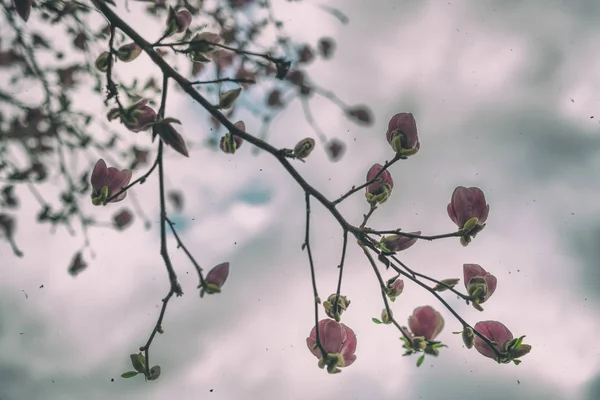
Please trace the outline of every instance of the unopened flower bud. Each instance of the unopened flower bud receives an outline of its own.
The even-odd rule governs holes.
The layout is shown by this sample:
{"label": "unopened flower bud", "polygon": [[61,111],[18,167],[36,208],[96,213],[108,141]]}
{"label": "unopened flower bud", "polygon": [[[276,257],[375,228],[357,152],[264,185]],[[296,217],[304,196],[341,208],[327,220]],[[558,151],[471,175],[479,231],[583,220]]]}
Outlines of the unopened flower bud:
{"label": "unopened flower bud", "polygon": [[97,58],[95,62],[95,67],[101,72],[107,72],[109,65],[112,61],[112,57],[111,57],[109,52],[105,51],[104,50]]}
{"label": "unopened flower bud", "polygon": [[433,289],[434,290],[440,292],[447,290],[454,287],[461,280],[457,278],[448,278],[450,279],[445,279],[440,281],[440,283],[436,284]]}
{"label": "unopened flower bud", "polygon": [[474,333],[472,328],[467,326],[462,332],[462,338],[463,342],[468,349],[472,349],[474,342]]}
{"label": "unopened flower bud", "polygon": [[402,279],[396,278],[388,280],[386,288],[386,294],[390,299],[391,301],[395,301],[396,297],[397,297],[403,292],[404,286],[404,282]]}
{"label": "unopened flower bud", "polygon": [[137,372],[142,373],[144,372],[145,368],[145,358],[141,352],[137,354],[131,354],[130,357],[131,362],[133,367]]}
{"label": "unopened flower bud", "polygon": [[230,90],[220,94],[219,107],[221,109],[226,110],[234,107],[241,92],[242,88],[238,88],[236,89]]}
{"label": "unopened flower bud", "polygon": [[147,378],[149,379],[147,380],[154,380],[158,379],[161,373],[161,367],[157,365],[150,369],[150,374]]}
{"label": "unopened flower bud", "polygon": [[209,272],[204,280],[204,284],[201,288],[200,297],[203,297],[205,293],[210,294],[220,293],[222,287],[226,280],[228,276],[229,270],[229,262],[225,262],[216,266]]}
{"label": "unopened flower bud", "polygon": [[[402,235],[390,235],[382,237],[379,243],[380,248],[386,253],[393,253],[405,250],[412,246],[416,242],[418,238],[415,238]],[[421,233],[421,231],[414,232],[410,232],[410,234],[419,236]]]}
{"label": "unopened flower bud", "polygon": [[399,113],[392,117],[388,124],[388,129],[386,133],[387,140],[395,152],[403,158],[416,154],[420,148],[419,138],[418,138],[416,122],[412,113]]}
{"label": "unopened flower bud", "polygon": [[[220,149],[224,152],[228,154],[234,154],[237,150],[243,143],[243,139],[238,136],[228,132],[221,138],[220,143]],[[239,130],[245,131],[245,125],[243,121],[239,121],[234,124]]]}
{"label": "unopened flower bud", "polygon": [[293,150],[293,154],[295,158],[302,160],[309,156],[315,147],[315,143],[314,139],[310,138],[305,138],[297,143]]}
{"label": "unopened flower bud", "polygon": [[328,297],[328,298],[323,304],[326,314],[329,317],[336,320],[339,323],[341,315],[345,310],[346,311],[350,304],[350,300],[345,296],[333,294]]}
{"label": "unopened flower bud", "polygon": [[140,46],[135,43],[130,43],[120,47],[117,51],[116,54],[119,59],[124,62],[130,62],[137,58],[141,53],[142,50]]}
{"label": "unopened flower bud", "polygon": [[381,315],[381,319],[382,323],[387,324],[391,324],[392,320],[393,314],[391,310],[390,309],[389,313],[387,309],[383,309]]}
{"label": "unopened flower bud", "polygon": [[383,169],[382,165],[375,163],[369,170],[365,181],[370,182],[378,176],[377,180],[367,186],[365,195],[367,200],[371,205],[382,204],[390,197],[393,187],[393,180],[391,174],[387,169],[381,173],[379,172]]}

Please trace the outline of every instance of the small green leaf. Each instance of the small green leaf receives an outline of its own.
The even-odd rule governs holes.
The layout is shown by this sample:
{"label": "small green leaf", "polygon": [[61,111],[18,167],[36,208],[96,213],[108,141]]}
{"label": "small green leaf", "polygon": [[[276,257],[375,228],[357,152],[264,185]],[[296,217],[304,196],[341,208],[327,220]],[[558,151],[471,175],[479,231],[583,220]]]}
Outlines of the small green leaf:
{"label": "small green leaf", "polygon": [[138,375],[138,372],[134,371],[129,371],[122,374],[121,377],[127,379],[135,376]]}
{"label": "small green leaf", "polygon": [[519,365],[521,362],[521,361],[517,359],[513,359],[515,360],[512,360],[515,365]]}
{"label": "small green leaf", "polygon": [[378,319],[373,317],[372,320],[375,324],[381,324],[382,322]]}
{"label": "small green leaf", "polygon": [[417,361],[417,367],[420,367],[424,360],[425,356],[424,354],[422,355],[421,355]]}

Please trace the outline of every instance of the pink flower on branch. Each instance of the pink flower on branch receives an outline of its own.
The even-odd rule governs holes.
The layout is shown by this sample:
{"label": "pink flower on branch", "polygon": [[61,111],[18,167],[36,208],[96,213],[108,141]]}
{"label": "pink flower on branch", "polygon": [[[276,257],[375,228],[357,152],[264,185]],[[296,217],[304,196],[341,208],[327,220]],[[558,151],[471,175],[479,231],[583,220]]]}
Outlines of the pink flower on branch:
{"label": "pink flower on branch", "polygon": [[400,113],[393,116],[389,122],[386,137],[388,142],[396,153],[402,158],[406,158],[417,153],[420,149],[420,145],[417,130],[416,122],[412,113]]}
{"label": "pink flower on branch", "polygon": [[497,285],[497,278],[488,272],[480,266],[476,264],[463,264],[464,283],[469,295],[472,299],[474,307],[479,310],[482,311],[482,310],[479,304],[483,303],[495,292]]}
{"label": "pink flower on branch", "polygon": [[528,354],[531,350],[531,346],[523,343],[524,336],[514,339],[510,330],[503,324],[497,321],[481,321],[476,324],[474,328],[485,337],[492,342],[494,348],[503,355],[499,357],[489,345],[483,340],[479,336],[475,336],[474,341],[474,346],[477,351],[484,356],[495,360],[499,363],[508,363],[512,361],[517,365],[521,361],[516,359]]}
{"label": "pink flower on branch", "polygon": [[201,288],[200,297],[204,297],[204,294],[213,294],[221,292],[221,288],[224,284],[227,279],[229,272],[230,262],[224,262],[212,268],[206,276],[204,280],[204,284]]}
{"label": "pink flower on branch", "polygon": [[366,181],[369,182],[373,180],[379,174],[379,175],[376,181],[370,184],[366,188],[366,196],[367,200],[372,206],[384,203],[390,197],[393,187],[393,180],[390,172],[387,169],[380,174],[380,172],[383,168],[383,166],[379,164],[374,164],[369,170],[367,174]]}
{"label": "pink flower on branch", "polygon": [[409,327],[414,336],[422,337],[427,341],[432,341],[440,333],[444,326],[444,321],[440,313],[436,311],[430,306],[425,306],[423,307],[419,307],[414,310],[412,316],[409,317],[408,322]]}
{"label": "pink flower on branch", "polygon": [[[418,238],[414,238],[406,236],[400,235],[390,235],[382,237],[379,243],[380,248],[382,249],[385,254],[390,254],[405,250],[409,248],[417,242]],[[422,231],[417,231],[415,232],[408,232],[413,235],[420,236]]]}
{"label": "pink flower on branch", "polygon": [[489,206],[486,202],[484,194],[479,188],[475,187],[468,188],[460,186],[454,190],[451,200],[447,207],[447,211],[449,216],[458,227],[462,234],[461,243],[466,246],[485,226],[489,211]]}
{"label": "pink flower on branch", "polygon": [[[92,192],[92,203],[97,206],[106,204],[104,203],[129,184],[133,173],[130,170],[126,169],[120,171],[113,167],[108,167],[103,159],[99,159],[96,164],[92,172],[91,178]],[[117,202],[122,201],[128,193],[124,192],[107,202]]]}
{"label": "pink flower on branch", "polygon": [[325,358],[317,345],[316,334],[316,327],[314,327],[306,341],[309,349],[313,355],[319,358],[319,368],[327,367],[328,373],[336,373],[340,372],[339,368],[350,366],[356,359],[355,353],[357,344],[357,340],[353,330],[343,324],[330,319],[322,319],[318,324],[320,342],[323,349],[327,354]]}

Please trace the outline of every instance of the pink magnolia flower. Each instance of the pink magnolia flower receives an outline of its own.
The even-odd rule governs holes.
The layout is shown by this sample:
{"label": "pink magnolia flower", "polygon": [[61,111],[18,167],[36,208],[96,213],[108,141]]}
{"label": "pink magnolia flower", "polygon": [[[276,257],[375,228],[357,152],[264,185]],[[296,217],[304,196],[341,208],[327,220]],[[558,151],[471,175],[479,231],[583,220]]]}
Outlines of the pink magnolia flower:
{"label": "pink magnolia flower", "polygon": [[408,322],[409,327],[414,336],[419,336],[424,337],[426,341],[432,341],[440,332],[444,326],[444,321],[440,313],[435,311],[432,307],[428,306],[419,307],[414,310],[412,316],[409,317]]}
{"label": "pink magnolia flower", "polygon": [[109,120],[119,117],[122,123],[131,131],[136,133],[147,130],[155,124],[157,117],[156,112],[148,104],[148,99],[143,99],[128,108],[121,114],[119,109],[114,109],[109,112],[108,117]]}
{"label": "pink magnolia flower", "polygon": [[[357,344],[357,340],[353,330],[343,324],[331,319],[323,319],[318,323],[320,340],[324,350],[329,354],[340,354],[343,364],[336,367],[346,367],[351,365],[356,359],[355,353]],[[316,327],[314,327],[306,340],[309,351],[320,360],[323,356],[319,348],[315,347],[316,343]]]}
{"label": "pink magnolia flower", "polygon": [[[476,324],[474,328],[491,341],[497,342],[495,348],[502,352],[505,344],[509,341],[513,339],[513,335],[507,327],[498,321],[481,321]],[[492,349],[479,337],[475,335],[474,344],[477,351],[484,356],[489,358],[496,359],[496,355]]]}
{"label": "pink magnolia flower", "polygon": [[386,293],[391,300],[395,302],[395,298],[399,296],[403,291],[404,287],[404,282],[402,279],[396,278],[396,279],[388,281],[387,284],[386,289]]}
{"label": "pink magnolia flower", "polygon": [[201,297],[203,297],[205,293],[212,294],[216,293],[220,293],[222,287],[227,279],[229,272],[230,262],[225,262],[218,265],[211,269],[204,279],[205,283],[202,287],[200,294]]}
{"label": "pink magnolia flower", "polygon": [[[386,170],[378,176],[378,180],[370,184],[366,188],[366,197],[368,202],[372,204],[383,203],[388,199],[391,194],[393,187],[393,180],[391,174],[388,170]],[[367,182],[372,181],[383,168],[383,166],[379,164],[374,164],[369,170],[366,179]]]}
{"label": "pink magnolia flower", "polygon": [[[92,203],[95,205],[103,205],[105,201],[117,193],[123,188],[127,186],[131,180],[132,174],[131,170],[125,169],[120,171],[113,167],[108,167],[103,159],[99,159],[95,165],[91,177],[91,184],[93,189],[92,194]],[[126,197],[127,193],[123,192],[109,202],[117,202],[121,201]]]}
{"label": "pink magnolia flower", "polygon": [[483,303],[495,292],[497,285],[497,278],[488,272],[480,266],[476,264],[463,264],[464,282],[470,296],[473,297],[475,302]]}
{"label": "pink magnolia flower", "polygon": [[412,113],[400,113],[393,116],[389,122],[386,137],[388,142],[397,154],[398,152],[404,159],[408,156],[416,154],[420,150],[420,145],[417,130],[416,122]]}
{"label": "pink magnolia flower", "polygon": [[[390,253],[397,252],[405,250],[414,245],[418,238],[413,238],[405,236],[399,235],[388,235],[390,236],[385,236],[380,240],[380,244],[384,247],[383,250]],[[415,235],[420,235],[422,231],[417,231],[408,233]]]}
{"label": "pink magnolia flower", "polygon": [[459,186],[454,191],[450,202],[447,207],[447,211],[449,216],[452,220],[459,228],[463,228],[466,222],[473,218],[477,218],[477,225],[483,229],[484,224],[487,219],[489,211],[489,206],[486,202],[484,194],[479,188],[475,187],[466,188],[466,187]]}

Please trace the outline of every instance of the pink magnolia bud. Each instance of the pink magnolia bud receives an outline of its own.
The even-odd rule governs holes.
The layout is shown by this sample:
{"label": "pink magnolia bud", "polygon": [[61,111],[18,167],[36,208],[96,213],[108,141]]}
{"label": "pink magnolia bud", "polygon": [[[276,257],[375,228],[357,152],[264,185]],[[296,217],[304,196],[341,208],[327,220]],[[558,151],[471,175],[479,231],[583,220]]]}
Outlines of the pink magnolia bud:
{"label": "pink magnolia bud", "polygon": [[142,50],[140,46],[135,43],[130,43],[120,47],[117,51],[117,56],[121,61],[126,62],[130,62],[137,58],[140,55]]}
{"label": "pink magnolia bud", "polygon": [[505,356],[499,358],[495,353],[482,339],[477,336],[474,339],[474,345],[477,351],[484,356],[495,360],[502,363],[513,361],[518,364],[520,360],[514,360],[529,353],[532,346],[522,343],[524,336],[514,339],[512,334],[506,326],[497,321],[481,321],[476,324],[474,328],[490,341],[495,342],[494,347]]}
{"label": "pink magnolia bud", "polygon": [[[468,188],[459,186],[454,191],[450,202],[447,207],[447,211],[449,216],[452,220],[461,229],[465,228],[469,230],[465,234],[471,233],[471,236],[475,236],[475,234],[483,229],[489,213],[489,206],[486,202],[484,194],[479,188],[475,187]],[[469,222],[468,226],[465,225]]]}
{"label": "pink magnolia bud", "polygon": [[[131,171],[126,169],[120,171],[117,169],[112,167],[108,168],[104,160],[99,158],[92,172],[91,179],[91,184],[93,189],[92,194],[92,203],[95,205],[102,205],[107,200],[129,184],[132,176]],[[124,192],[110,201],[111,202],[117,202],[122,201],[128,193]]]}
{"label": "pink magnolia bud", "polygon": [[[393,253],[405,250],[412,246],[419,239],[400,235],[390,235],[382,237],[379,243],[383,251],[387,253]],[[415,232],[409,232],[410,234],[420,236],[422,231],[417,231]]]}
{"label": "pink magnolia bud", "polygon": [[[221,138],[219,146],[222,151],[228,154],[233,154],[241,147],[243,143],[243,139],[236,135],[232,135],[229,131]],[[234,124],[234,126],[243,131],[245,131],[245,125],[243,121],[239,121]]]}
{"label": "pink magnolia bud", "polygon": [[386,293],[391,300],[395,302],[395,298],[399,296],[403,291],[404,287],[404,282],[402,279],[396,278],[397,279],[392,279],[387,282],[386,291]]}
{"label": "pink magnolia bud", "polygon": [[[351,365],[356,359],[355,353],[357,344],[357,340],[353,330],[343,324],[330,319],[324,319],[318,322],[320,341],[324,351],[331,355],[339,355],[339,362],[329,371],[332,372],[337,367],[346,367]],[[316,327],[314,327],[306,341],[309,349],[313,355],[320,359],[324,358],[321,352],[316,345]]]}
{"label": "pink magnolia bud", "polygon": [[[370,184],[366,188],[366,197],[368,202],[373,205],[384,203],[390,197],[393,187],[393,180],[390,171],[386,170],[378,176],[378,180]],[[367,182],[373,180],[378,173],[383,169],[383,166],[379,164],[374,164],[368,172],[366,179]]]}
{"label": "pink magnolia bud", "polygon": [[412,113],[400,113],[393,116],[389,122],[386,134],[387,141],[391,145],[395,152],[399,154],[404,158],[408,156],[416,154],[420,148],[419,138],[418,138],[416,122]]}
{"label": "pink magnolia bud", "polygon": [[201,288],[200,296],[203,297],[205,293],[209,294],[220,293],[222,287],[226,280],[228,276],[230,263],[226,262],[218,265],[209,271],[205,278],[205,285]]}
{"label": "pink magnolia bud", "polygon": [[113,221],[114,225],[117,229],[122,230],[129,226],[133,218],[133,216],[131,212],[125,209],[113,216]]}
{"label": "pink magnolia bud", "polygon": [[414,336],[424,337],[426,341],[432,341],[440,332],[444,326],[444,321],[440,313],[435,311],[432,307],[428,306],[419,307],[414,310],[412,316],[409,317],[408,322],[409,327]]}
{"label": "pink magnolia bud", "polygon": [[473,299],[474,302],[483,303],[495,292],[497,285],[497,278],[493,275],[487,272],[480,266],[476,264],[463,264],[464,282],[469,294]]}
{"label": "pink magnolia bud", "polygon": [[147,105],[148,100],[144,99],[128,108],[125,113],[119,116],[123,124],[130,130],[137,133],[137,132],[144,131],[153,126],[157,118],[157,114],[151,107]]}
{"label": "pink magnolia bud", "polygon": [[355,121],[365,125],[369,125],[372,124],[373,120],[371,112],[366,106],[357,106],[346,110],[346,114],[354,119]]}
{"label": "pink magnolia bud", "polygon": [[326,150],[329,157],[332,162],[336,162],[341,159],[345,151],[345,144],[341,140],[334,138],[327,143]]}
{"label": "pink magnolia bud", "polygon": [[176,12],[175,17],[175,22],[177,29],[177,33],[182,33],[186,31],[189,27],[191,23],[192,19],[192,15],[191,15],[190,11],[184,8]]}

